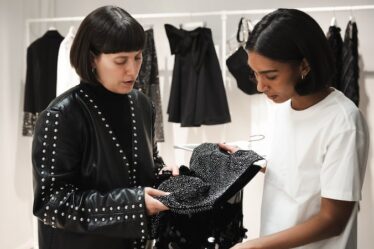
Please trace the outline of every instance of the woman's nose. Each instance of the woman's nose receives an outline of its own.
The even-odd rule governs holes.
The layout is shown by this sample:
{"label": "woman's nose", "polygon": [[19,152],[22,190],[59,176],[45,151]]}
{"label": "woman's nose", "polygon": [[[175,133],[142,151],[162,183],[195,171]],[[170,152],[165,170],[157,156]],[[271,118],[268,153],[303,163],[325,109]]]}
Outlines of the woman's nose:
{"label": "woman's nose", "polygon": [[139,69],[137,65],[135,60],[129,60],[129,61],[126,68],[126,73],[127,75],[131,75],[133,76],[138,74]]}
{"label": "woman's nose", "polygon": [[263,92],[267,91],[268,88],[260,78],[258,76],[257,81],[257,89],[259,92]]}

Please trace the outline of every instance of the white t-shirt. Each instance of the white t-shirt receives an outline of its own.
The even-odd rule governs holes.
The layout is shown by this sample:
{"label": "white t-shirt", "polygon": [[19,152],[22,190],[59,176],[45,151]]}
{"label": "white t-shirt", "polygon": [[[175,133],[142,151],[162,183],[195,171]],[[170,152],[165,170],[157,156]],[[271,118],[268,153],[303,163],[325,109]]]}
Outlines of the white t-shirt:
{"label": "white t-shirt", "polygon": [[[320,208],[320,198],[324,197],[337,200],[356,201],[360,200],[368,153],[369,138],[367,125],[360,112],[356,106],[338,90],[334,89],[326,98],[306,110],[298,111],[292,109],[290,101],[275,105],[270,118],[273,128],[269,135],[271,140],[269,149],[267,169],[265,179],[261,218],[261,236],[272,234],[286,229],[303,222],[319,212]],[[357,202],[347,226],[341,235],[297,248],[308,249],[357,249],[356,236]]]}

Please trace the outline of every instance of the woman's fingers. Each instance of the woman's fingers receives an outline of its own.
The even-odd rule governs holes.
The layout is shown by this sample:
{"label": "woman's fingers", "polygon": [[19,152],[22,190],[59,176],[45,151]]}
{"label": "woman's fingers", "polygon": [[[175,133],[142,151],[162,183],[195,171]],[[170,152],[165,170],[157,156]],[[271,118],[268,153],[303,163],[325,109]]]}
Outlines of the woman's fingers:
{"label": "woman's fingers", "polygon": [[153,197],[154,196],[163,196],[171,194],[167,192],[166,192],[156,189],[149,187],[145,187],[144,191],[149,195]]}
{"label": "woman's fingers", "polygon": [[148,187],[146,187],[144,191],[145,193],[145,204],[147,212],[150,215],[155,215],[162,211],[163,211],[169,210],[170,209],[158,200],[152,197],[155,196],[160,196],[169,194],[169,193],[155,189]]}
{"label": "woman's fingers", "polygon": [[173,176],[178,176],[179,174],[179,166],[177,165],[174,165],[170,166],[166,166],[161,169],[160,173],[161,175],[162,171],[171,171]]}
{"label": "woman's fingers", "polygon": [[239,148],[232,146],[222,143],[218,143],[218,146],[222,149],[228,151],[230,153],[234,153],[239,150],[237,149]]}
{"label": "woman's fingers", "polygon": [[177,165],[173,165],[172,168],[172,175],[175,176],[179,175],[179,167]]}
{"label": "woman's fingers", "polygon": [[158,212],[163,211],[169,210],[169,208],[158,200],[155,199],[156,205]]}

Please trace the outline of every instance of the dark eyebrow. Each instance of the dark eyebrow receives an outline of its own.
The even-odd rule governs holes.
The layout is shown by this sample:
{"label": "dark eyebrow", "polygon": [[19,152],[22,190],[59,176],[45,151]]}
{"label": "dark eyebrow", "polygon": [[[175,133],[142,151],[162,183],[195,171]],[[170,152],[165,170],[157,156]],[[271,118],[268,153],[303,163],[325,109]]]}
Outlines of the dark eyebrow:
{"label": "dark eyebrow", "polygon": [[124,59],[128,58],[128,56],[116,56],[115,59]]}
{"label": "dark eyebrow", "polygon": [[273,70],[267,70],[257,72],[260,74],[265,74],[270,73],[277,72],[279,71],[275,69]]}
{"label": "dark eyebrow", "polygon": [[[120,55],[118,56],[116,56],[115,59],[126,59],[130,56]],[[142,54],[142,51],[141,51],[134,56],[138,56]]]}

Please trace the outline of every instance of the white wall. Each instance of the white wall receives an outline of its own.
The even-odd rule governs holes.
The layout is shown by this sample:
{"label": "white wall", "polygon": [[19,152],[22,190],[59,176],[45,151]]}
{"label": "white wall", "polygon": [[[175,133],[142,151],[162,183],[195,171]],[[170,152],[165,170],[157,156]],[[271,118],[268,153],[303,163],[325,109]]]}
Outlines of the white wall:
{"label": "white wall", "polygon": [[41,16],[48,16],[49,9],[42,9],[51,6],[46,0],[0,0],[0,83],[1,87],[0,94],[0,154],[1,162],[0,187],[1,191],[0,210],[0,249],[25,248],[31,248],[32,244],[32,236],[33,232],[31,211],[32,209],[32,188],[31,165],[31,139],[22,137],[22,116],[26,51],[25,48],[25,18],[35,18]]}
{"label": "white wall", "polygon": [[28,143],[20,143],[20,132],[19,125],[21,97],[22,54],[22,50],[24,46],[22,30],[24,26],[22,18],[23,12],[22,1],[15,0],[10,3],[1,2],[0,5],[0,43],[0,80],[1,84],[0,99],[0,115],[1,119],[0,126],[0,155],[2,172],[0,178],[0,187],[2,194],[0,211],[1,215],[0,230],[0,248],[15,248],[20,245],[26,243],[29,239],[32,231],[30,214],[31,202],[31,185],[30,164],[27,162],[30,154]]}
{"label": "white wall", "polygon": [[[25,46],[24,22],[25,18],[58,16],[85,16],[95,8],[103,5],[112,4],[120,6],[134,14],[146,13],[189,12],[288,7],[310,7],[348,5],[353,4],[353,1],[325,1],[321,0],[311,1],[281,1],[256,1],[194,0],[159,0],[155,1],[139,0],[135,1],[73,0],[31,0],[1,0],[0,5],[0,81],[3,86],[0,92],[0,135],[1,139],[0,152],[4,169],[0,177],[0,189],[4,190],[5,198],[0,206],[0,248],[20,248],[32,238],[31,211],[32,204],[31,191],[31,164],[30,159],[31,139],[21,137],[21,115],[23,100],[23,86]],[[160,70],[161,92],[164,115],[164,122],[166,142],[160,145],[160,151],[166,163],[188,164],[190,153],[173,149],[173,144],[230,141],[248,139],[249,135],[263,133],[266,121],[266,106],[263,96],[248,96],[238,90],[235,82],[229,76],[226,82],[226,88],[232,119],[231,124],[212,126],[204,126],[200,128],[180,128],[178,124],[167,123],[166,111],[169,95],[173,58],[170,54],[169,46],[162,24],[169,23],[176,25],[183,22],[203,20],[200,18],[172,18],[161,20],[139,20],[144,24],[153,24],[155,31],[158,60]],[[373,11],[354,11],[358,25],[360,43],[361,67],[364,71],[361,75],[361,101],[360,108],[367,119],[371,132],[374,124],[373,105],[369,100],[374,98],[374,51],[372,45],[371,25],[374,21]],[[370,157],[363,192],[363,199],[359,216],[359,249],[371,249],[374,241],[370,232],[374,230],[374,216],[372,212],[374,205],[374,195],[372,186],[374,178],[374,173],[371,168],[372,158],[372,150],[370,150]],[[258,235],[260,207],[263,177],[259,175],[245,188],[245,225],[249,229],[248,236],[252,238]],[[220,46],[220,17],[209,17],[202,19],[207,21],[208,25],[212,29],[215,43]],[[312,13],[311,15],[318,21],[326,32],[333,13]],[[45,32],[47,25],[32,25],[31,30],[31,41],[37,38]],[[338,22],[344,31],[350,12],[335,12]],[[234,34],[239,16],[231,16],[227,21],[228,34]],[[53,24],[65,36],[70,25],[79,26],[77,22],[63,24]],[[354,1],[355,5],[374,4],[374,0],[368,1]],[[255,145],[259,152],[267,144],[260,142]],[[258,15],[249,17],[253,19],[262,18]]]}

